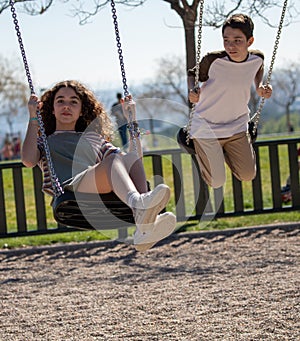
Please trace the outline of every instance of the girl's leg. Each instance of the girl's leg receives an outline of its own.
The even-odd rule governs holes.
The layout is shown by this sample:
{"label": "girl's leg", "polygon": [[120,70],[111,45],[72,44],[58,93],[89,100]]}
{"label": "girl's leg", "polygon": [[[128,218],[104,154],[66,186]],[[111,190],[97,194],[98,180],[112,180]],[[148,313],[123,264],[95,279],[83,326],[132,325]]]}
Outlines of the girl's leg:
{"label": "girl's leg", "polygon": [[141,159],[137,159],[133,152],[125,155],[113,154],[109,156],[100,163],[89,169],[84,177],[81,181],[77,189],[79,192],[94,193],[107,193],[114,191],[119,196],[122,201],[126,202],[128,193],[130,192],[147,193],[147,184],[143,164]]}
{"label": "girl's leg", "polygon": [[137,191],[137,190],[128,173],[126,166],[122,160],[122,156],[116,154],[112,154],[107,157],[100,163],[90,168],[80,182],[76,190],[80,192],[91,193],[99,193],[103,194],[113,191],[119,196],[122,201],[127,202],[127,193]]}
{"label": "girl's leg", "polygon": [[132,208],[134,213],[136,224],[139,225],[151,224],[155,222],[157,216],[168,203],[170,195],[170,191],[169,187],[163,184],[159,185],[152,191],[146,193],[140,194],[139,189],[145,190],[146,183],[142,165],[138,159],[133,167],[136,167],[135,171],[141,173],[139,181],[138,189],[129,174],[132,169],[128,171],[127,166],[129,166],[130,154],[128,158],[124,158],[124,155],[115,154],[111,154],[99,164],[89,169],[81,181],[77,188],[77,192],[96,193],[108,193],[112,191],[125,203]]}
{"label": "girl's leg", "polygon": [[[176,218],[172,213],[167,212],[162,215],[159,214],[169,201],[170,193],[169,187],[163,184],[159,185],[152,191],[141,194],[137,190],[145,190],[146,182],[143,167],[140,160],[136,160],[130,170],[127,169],[132,162],[132,156],[128,155],[125,159],[124,155],[112,154],[106,158],[99,164],[88,170],[78,186],[77,191],[81,192],[100,193],[108,193],[112,191],[133,210],[137,229],[134,235],[134,240],[137,250],[145,250],[151,247],[160,240],[166,237],[173,232],[176,226]],[[137,184],[137,188],[129,173],[139,172],[141,173],[132,175]]]}
{"label": "girl's leg", "polygon": [[148,190],[147,182],[143,164],[141,158],[138,158],[134,152],[132,152],[123,156],[125,165],[131,179],[137,189],[138,193],[146,193]]}

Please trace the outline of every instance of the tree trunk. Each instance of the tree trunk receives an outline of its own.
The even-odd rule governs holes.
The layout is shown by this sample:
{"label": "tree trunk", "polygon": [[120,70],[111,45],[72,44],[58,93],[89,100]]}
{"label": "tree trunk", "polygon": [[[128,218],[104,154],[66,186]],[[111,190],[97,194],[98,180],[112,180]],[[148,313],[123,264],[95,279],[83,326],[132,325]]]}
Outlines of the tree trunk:
{"label": "tree trunk", "polygon": [[187,24],[188,26],[184,23],[185,33],[186,57],[186,66],[187,70],[194,67],[196,62],[196,54],[195,39],[195,35],[194,24],[193,27],[189,27],[190,23]]}
{"label": "tree trunk", "polygon": [[[194,0],[190,6],[186,1],[179,1],[163,0],[171,4],[170,5],[172,10],[175,10],[182,20],[185,33],[186,60],[186,70],[187,70],[195,66],[196,59],[195,36],[195,25],[197,18],[198,8],[200,0]],[[187,87],[189,87],[188,80],[187,82]]]}

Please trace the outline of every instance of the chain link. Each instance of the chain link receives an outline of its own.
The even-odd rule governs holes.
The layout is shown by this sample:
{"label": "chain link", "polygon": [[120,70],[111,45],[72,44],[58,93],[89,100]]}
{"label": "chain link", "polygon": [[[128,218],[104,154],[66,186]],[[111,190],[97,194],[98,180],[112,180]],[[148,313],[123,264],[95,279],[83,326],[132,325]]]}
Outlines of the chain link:
{"label": "chain link", "polygon": [[[272,74],[275,61],[276,55],[278,48],[281,34],[283,25],[288,2],[288,0],[285,0],[283,6],[281,16],[275,41],[271,61],[266,80],[266,85],[270,84]],[[265,103],[265,99],[263,96],[256,112],[252,117],[250,121],[254,123],[253,126],[253,133],[255,136],[257,129],[261,113]]]}
{"label": "chain link", "polygon": [[[205,0],[200,0],[199,15],[198,30],[197,41],[196,62],[195,86],[196,90],[199,86],[200,63],[201,55],[202,32],[203,22],[204,1]],[[189,144],[191,138],[190,133],[192,121],[194,115],[195,109],[196,104],[193,104],[189,115],[189,118],[187,126],[185,129],[187,134],[186,135],[186,143]]]}
{"label": "chain link", "polygon": [[111,0],[112,15],[115,31],[117,45],[117,49],[119,57],[119,60],[121,71],[123,85],[124,95],[125,97],[129,95],[129,93],[127,83],[126,75],[123,57],[123,52],[121,46],[120,35],[119,33],[118,22],[114,0]]}
{"label": "chain link", "polygon": [[[121,44],[119,29],[118,20],[116,12],[116,8],[114,0],[111,0],[111,5],[112,15],[115,31],[116,40],[117,44],[117,51],[118,53],[121,72],[123,87],[124,93],[124,97],[126,97],[130,95],[128,89],[126,75],[124,62],[123,53],[122,49]],[[134,123],[132,119],[132,114],[129,110],[129,117],[128,128],[133,144],[133,149],[137,154],[137,148],[136,141],[137,137],[135,131]]]}
{"label": "chain link", "polygon": [[201,52],[202,37],[203,19],[204,4],[204,0],[200,0],[199,16],[198,29],[197,42],[196,61],[196,68],[195,83],[195,87],[198,87],[199,85],[200,64]]}
{"label": "chain link", "polygon": [[[47,137],[45,131],[43,120],[39,110],[37,112],[37,116],[42,139],[45,151],[46,158],[48,166],[50,172],[52,188],[55,196],[57,197],[63,193],[63,191],[56,174],[54,168],[48,144]],[[24,46],[22,39],[21,33],[13,0],[10,0],[10,4],[13,21],[15,28],[21,53],[26,74],[31,94],[35,94],[34,88],[28,64]]]}

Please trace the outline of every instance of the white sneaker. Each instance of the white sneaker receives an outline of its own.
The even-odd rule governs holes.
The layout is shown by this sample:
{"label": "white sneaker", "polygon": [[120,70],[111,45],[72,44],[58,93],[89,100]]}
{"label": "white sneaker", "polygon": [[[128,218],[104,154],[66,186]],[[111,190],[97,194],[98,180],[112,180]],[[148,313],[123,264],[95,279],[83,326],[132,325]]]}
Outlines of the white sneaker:
{"label": "white sneaker", "polygon": [[[141,194],[139,199],[134,201],[132,204],[132,207],[136,225],[139,229],[143,230],[143,225],[151,224],[155,222],[157,216],[166,206],[170,198],[170,189],[166,184],[161,184],[157,186],[152,191],[145,193]],[[144,227],[148,230],[147,226]]]}
{"label": "white sneaker", "polygon": [[134,237],[134,246],[137,251],[145,251],[153,247],[156,243],[172,234],[176,227],[176,217],[172,212],[167,212],[157,216],[156,222],[152,224],[148,224],[148,230],[141,231],[138,227],[136,231],[135,230]]}

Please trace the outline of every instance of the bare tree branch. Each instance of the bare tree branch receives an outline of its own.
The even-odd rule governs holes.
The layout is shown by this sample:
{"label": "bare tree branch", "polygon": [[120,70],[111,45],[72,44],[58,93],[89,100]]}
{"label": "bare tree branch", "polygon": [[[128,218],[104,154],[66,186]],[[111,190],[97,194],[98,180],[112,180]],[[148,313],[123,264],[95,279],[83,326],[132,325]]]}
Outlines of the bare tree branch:
{"label": "bare tree branch", "polygon": [[[46,12],[53,4],[55,0],[41,0],[37,1],[31,0],[15,0],[14,3],[21,9],[19,10],[23,12],[33,16],[40,15]],[[9,8],[10,8],[10,1],[8,0],[4,0],[0,1],[0,14],[5,10]],[[60,0],[63,2],[67,2],[70,0]]]}
{"label": "bare tree branch", "polygon": [[[238,11],[247,13],[250,15],[259,17],[267,24],[274,27],[278,23],[272,23],[268,17],[268,10],[275,8],[279,8],[283,5],[276,0],[214,0],[212,3],[206,6],[205,11],[204,25],[219,28],[222,24],[224,19],[234,12]],[[90,4],[83,0],[15,0],[15,4],[24,12],[30,15],[40,15],[44,13],[57,2],[65,3],[69,3],[71,8],[71,13],[79,19],[80,24],[88,23],[89,19],[99,13],[102,9],[110,4],[110,0],[95,0]],[[197,11],[200,0],[186,1],[188,0],[161,0],[170,4],[171,9],[175,11],[186,22],[188,17],[197,17]],[[290,2],[288,9],[288,18],[287,22],[292,22],[300,15],[295,0]],[[148,0],[116,0],[115,3],[130,7],[137,7],[142,5]],[[0,14],[10,7],[10,0],[0,0]],[[193,25],[196,23],[194,19]]]}
{"label": "bare tree branch", "polygon": [[186,77],[186,73],[185,68],[182,62],[182,57],[176,56],[167,56],[169,57],[164,57],[158,60],[158,65],[154,79],[147,82],[142,88],[145,89],[141,95],[141,97],[157,98],[170,100],[170,108],[174,112],[176,112],[186,116],[188,115],[188,110],[183,111],[182,107],[188,108],[188,102],[186,90],[185,85]]}
{"label": "bare tree branch", "polygon": [[[80,0],[18,0],[14,0],[15,4],[19,7],[21,11],[33,16],[44,14],[55,2],[68,3],[70,4],[70,10],[71,14],[79,19],[79,23],[82,24],[88,23],[90,18],[94,16],[99,13],[101,9],[110,4],[110,0],[94,0],[90,6],[86,1]],[[137,7],[141,5],[148,0],[116,0],[115,3],[124,5],[130,7]],[[7,10],[10,6],[10,0],[0,0],[0,14],[5,10]]]}
{"label": "bare tree branch", "polygon": [[[275,0],[241,0],[237,1],[235,0],[227,1],[223,0],[221,1],[214,1],[212,5],[208,5],[205,10],[206,15],[204,19],[204,25],[219,28],[221,27],[225,19],[232,14],[237,11],[246,13],[253,17],[260,17],[263,22],[268,25],[272,27],[277,27],[279,21],[271,22],[268,16],[270,10],[276,8],[282,8],[282,3]],[[295,21],[295,18],[299,16],[299,9],[296,8],[295,2],[291,2],[288,7],[288,12],[285,24],[287,25],[290,23]]]}
{"label": "bare tree branch", "polygon": [[[81,0],[76,0],[77,4],[72,6],[72,14],[79,19],[79,25],[83,25],[87,23],[91,20],[91,18],[97,15],[101,10],[110,5],[110,0],[94,0],[94,1],[93,5],[89,8],[85,1]],[[134,8],[142,5],[148,0],[118,0],[120,1],[115,1],[116,4],[121,4],[125,6]]]}

